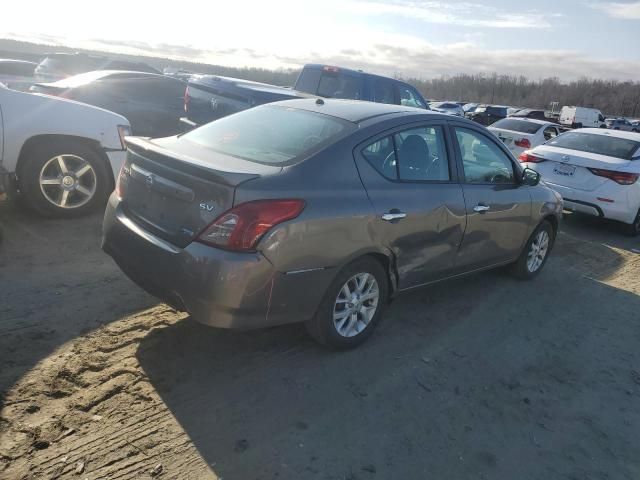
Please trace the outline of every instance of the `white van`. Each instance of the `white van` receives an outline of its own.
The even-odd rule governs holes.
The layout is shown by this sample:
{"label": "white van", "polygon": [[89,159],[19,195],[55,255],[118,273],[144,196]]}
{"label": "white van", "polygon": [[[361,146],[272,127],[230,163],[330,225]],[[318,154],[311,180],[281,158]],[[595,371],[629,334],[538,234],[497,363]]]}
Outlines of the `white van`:
{"label": "white van", "polygon": [[599,109],[571,106],[564,106],[561,111],[559,121],[560,124],[574,128],[606,128],[604,117]]}

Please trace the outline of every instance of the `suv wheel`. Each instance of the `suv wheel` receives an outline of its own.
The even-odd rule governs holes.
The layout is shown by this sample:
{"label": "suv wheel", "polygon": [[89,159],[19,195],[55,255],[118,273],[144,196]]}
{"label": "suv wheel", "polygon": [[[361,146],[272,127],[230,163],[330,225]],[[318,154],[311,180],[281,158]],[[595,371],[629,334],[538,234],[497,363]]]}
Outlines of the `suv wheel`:
{"label": "suv wheel", "polygon": [[309,332],[317,341],[326,346],[336,349],[346,349],[358,346],[370,336],[380,319],[388,298],[388,284],[387,275],[381,264],[372,258],[366,257],[355,261],[343,268],[333,281],[326,293],[315,316],[306,325]]}
{"label": "suv wheel", "polygon": [[19,172],[20,188],[26,202],[31,209],[46,216],[65,217],[76,217],[90,212],[103,202],[109,191],[110,180],[106,164],[100,156],[91,148],[83,144],[65,141],[52,141],[45,144],[41,144],[30,150]]}
{"label": "suv wheel", "polygon": [[554,230],[549,221],[545,220],[541,223],[532,234],[529,239],[518,260],[512,266],[512,272],[519,278],[527,280],[532,278],[539,274],[545,264],[554,243],[555,237]]}

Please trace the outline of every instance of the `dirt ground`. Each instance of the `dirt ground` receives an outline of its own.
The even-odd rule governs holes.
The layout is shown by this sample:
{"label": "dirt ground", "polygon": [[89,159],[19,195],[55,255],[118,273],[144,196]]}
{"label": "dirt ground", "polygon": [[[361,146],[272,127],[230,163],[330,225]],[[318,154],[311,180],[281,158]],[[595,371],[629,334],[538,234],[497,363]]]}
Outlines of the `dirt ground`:
{"label": "dirt ground", "polygon": [[404,294],[389,307],[385,320],[370,341],[356,351],[333,353],[321,349],[297,325],[247,333],[212,330],[161,304],[132,284],[99,249],[100,215],[67,222],[37,219],[20,212],[5,219],[7,237],[0,253],[0,478],[7,479],[268,479],[639,479],[640,469],[640,240],[623,237],[614,225],[576,216],[566,218],[555,250],[544,272],[533,282],[521,283],[498,270]]}

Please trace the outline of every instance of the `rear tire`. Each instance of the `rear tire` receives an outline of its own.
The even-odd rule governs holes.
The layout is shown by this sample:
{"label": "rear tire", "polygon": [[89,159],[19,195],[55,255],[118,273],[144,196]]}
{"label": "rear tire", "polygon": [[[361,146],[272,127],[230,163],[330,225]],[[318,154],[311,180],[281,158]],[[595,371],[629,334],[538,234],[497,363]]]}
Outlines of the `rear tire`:
{"label": "rear tire", "polygon": [[555,232],[553,227],[548,220],[543,220],[534,231],[531,235],[517,261],[511,265],[511,273],[518,278],[524,280],[530,280],[539,274],[546,262],[553,246],[555,238]]}
{"label": "rear tire", "polygon": [[52,140],[46,143],[41,143],[30,149],[19,168],[19,185],[24,200],[28,207],[42,215],[51,217],[70,218],[87,214],[104,203],[109,193],[111,182],[106,163],[94,149],[82,143],[63,140]]}
{"label": "rear tire", "polygon": [[640,209],[637,214],[633,223],[631,224],[625,224],[625,232],[628,236],[635,237],[639,235],[640,235]]}
{"label": "rear tire", "polygon": [[312,337],[323,345],[333,349],[348,349],[356,347],[365,341],[373,332],[380,319],[388,301],[388,292],[389,288],[387,274],[381,264],[371,257],[363,257],[344,267],[335,278],[327,290],[315,316],[306,323],[307,330]]}

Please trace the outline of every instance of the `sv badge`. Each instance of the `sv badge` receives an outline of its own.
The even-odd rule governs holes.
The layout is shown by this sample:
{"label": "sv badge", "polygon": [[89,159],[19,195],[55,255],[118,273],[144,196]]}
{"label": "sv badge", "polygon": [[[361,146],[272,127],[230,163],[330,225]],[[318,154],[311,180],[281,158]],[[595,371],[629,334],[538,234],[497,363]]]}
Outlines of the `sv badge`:
{"label": "sv badge", "polygon": [[201,210],[204,210],[208,212],[211,212],[215,210],[215,206],[204,203],[200,203],[199,206]]}

